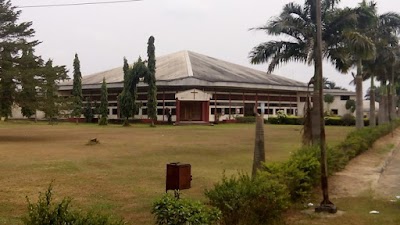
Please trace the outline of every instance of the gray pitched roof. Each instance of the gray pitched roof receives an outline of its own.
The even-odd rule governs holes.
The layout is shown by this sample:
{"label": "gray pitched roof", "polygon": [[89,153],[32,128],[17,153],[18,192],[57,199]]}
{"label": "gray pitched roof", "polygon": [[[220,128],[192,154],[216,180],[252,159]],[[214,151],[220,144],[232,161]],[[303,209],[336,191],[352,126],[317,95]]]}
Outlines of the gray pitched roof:
{"label": "gray pitched roof", "polygon": [[[156,78],[159,85],[163,84],[168,85],[200,85],[216,84],[220,85],[235,86],[236,83],[241,86],[254,85],[258,86],[262,85],[273,86],[298,87],[302,89],[307,86],[305,83],[282,77],[232,63],[190,51],[181,51],[156,58]],[[82,77],[82,84],[90,86],[101,83],[104,77],[108,83],[123,83],[123,72],[122,67]],[[71,85],[73,81],[70,81],[60,85]]]}

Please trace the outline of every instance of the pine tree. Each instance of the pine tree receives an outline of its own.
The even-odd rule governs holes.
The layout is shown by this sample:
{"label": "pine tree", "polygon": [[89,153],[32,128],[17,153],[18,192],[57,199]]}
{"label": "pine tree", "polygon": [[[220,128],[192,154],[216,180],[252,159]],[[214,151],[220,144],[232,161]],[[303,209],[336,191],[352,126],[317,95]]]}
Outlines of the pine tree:
{"label": "pine tree", "polygon": [[129,126],[129,118],[132,116],[133,112],[133,100],[130,92],[128,91],[130,90],[123,89],[122,93],[119,96],[119,102],[121,109],[121,115],[124,119],[123,126]]}
{"label": "pine tree", "polygon": [[123,90],[119,96],[118,97],[120,107],[121,111],[121,115],[124,119],[123,126],[129,126],[129,117],[131,117],[133,113],[133,106],[134,104],[130,90],[131,76],[131,71],[130,69],[126,58],[124,58],[124,64],[123,68],[124,76],[124,85]]}
{"label": "pine tree", "polygon": [[76,123],[78,123],[80,116],[81,118],[82,110],[82,102],[83,98],[82,91],[82,77],[80,69],[80,62],[78,56],[78,54],[75,54],[75,57],[73,63],[74,70],[73,73],[73,88],[72,92],[73,100],[73,110],[71,114],[72,116],[76,118]]}
{"label": "pine tree", "polygon": [[40,84],[40,80],[36,79],[40,74],[41,67],[43,67],[43,60],[39,57],[38,57],[33,54],[33,49],[30,49],[23,52],[21,57],[19,61],[19,67],[20,65],[18,79],[20,82],[20,89],[16,97],[16,102],[21,108],[21,112],[23,116],[29,118],[36,114],[36,110],[39,108],[38,101],[37,89]]}
{"label": "pine tree", "polygon": [[147,107],[148,117],[152,120],[151,125],[151,126],[155,126],[155,122],[157,119],[157,94],[156,79],[155,75],[156,65],[155,53],[154,38],[153,36],[149,36],[147,52],[148,56],[148,65],[147,63],[148,71],[148,75],[146,76],[147,80],[148,88],[148,96]]}
{"label": "pine tree", "polygon": [[65,66],[53,66],[52,60],[48,60],[45,65],[42,69],[41,79],[44,81],[41,85],[39,89],[41,98],[39,102],[39,109],[45,113],[45,117],[48,119],[50,124],[52,124],[54,120],[60,115],[61,111],[66,110],[65,105],[66,103],[64,99],[58,95],[58,87],[57,82],[67,79],[67,74]]}
{"label": "pine tree", "polygon": [[83,112],[85,118],[87,123],[91,123],[94,117],[94,113],[93,111],[91,99],[88,96],[86,99],[86,105]]}
{"label": "pine tree", "polygon": [[128,88],[130,92],[132,97],[133,107],[133,116],[137,113],[140,107],[138,103],[136,103],[137,99],[137,85],[139,82],[140,78],[145,78],[148,73],[148,69],[145,64],[142,60],[140,56],[137,61],[138,62],[135,62],[129,74],[129,86]]}
{"label": "pine tree", "polygon": [[15,7],[11,5],[11,1],[5,0],[0,0],[0,16],[1,20],[0,27],[0,60],[0,116],[7,118],[11,115],[13,105],[16,99],[17,91],[17,86],[20,82],[19,75],[19,67],[20,53],[34,48],[39,42],[35,40],[31,41],[34,35],[35,31],[31,28],[32,22],[26,22],[18,23],[18,21],[21,11],[17,11]]}
{"label": "pine tree", "polygon": [[100,117],[99,121],[99,125],[107,125],[108,121],[107,120],[109,112],[108,105],[108,95],[107,86],[105,78],[103,78],[103,82],[101,88],[101,100],[99,110]]}

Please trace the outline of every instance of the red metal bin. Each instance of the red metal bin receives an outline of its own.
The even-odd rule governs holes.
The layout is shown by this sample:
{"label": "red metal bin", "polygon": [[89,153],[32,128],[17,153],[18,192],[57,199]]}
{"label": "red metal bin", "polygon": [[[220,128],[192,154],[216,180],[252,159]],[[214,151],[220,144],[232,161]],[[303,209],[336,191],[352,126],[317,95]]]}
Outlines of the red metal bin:
{"label": "red metal bin", "polygon": [[191,186],[191,182],[192,178],[191,173],[191,165],[189,164],[182,164],[178,162],[179,163],[171,163],[167,164],[166,181],[166,191],[171,190],[178,190],[189,189]]}

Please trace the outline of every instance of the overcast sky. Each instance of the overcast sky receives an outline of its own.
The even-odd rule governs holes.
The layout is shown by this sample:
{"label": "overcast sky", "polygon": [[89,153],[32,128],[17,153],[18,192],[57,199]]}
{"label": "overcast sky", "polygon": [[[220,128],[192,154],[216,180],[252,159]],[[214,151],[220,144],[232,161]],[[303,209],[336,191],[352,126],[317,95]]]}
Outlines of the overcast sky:
{"label": "overcast sky", "polygon": [[[143,0],[138,2],[64,7],[22,8],[21,21],[33,21],[33,27],[36,31],[36,38],[42,42],[37,48],[37,53],[42,55],[44,59],[52,58],[57,65],[66,65],[72,75],[72,65],[74,54],[78,52],[81,63],[81,70],[84,76],[121,66],[125,55],[131,64],[139,55],[146,58],[147,40],[150,35],[155,36],[156,56],[164,55],[182,50],[188,50],[260,70],[266,71],[267,65],[254,66],[249,63],[248,54],[251,49],[259,43],[278,38],[268,36],[263,32],[249,31],[249,28],[260,26],[266,23],[271,17],[279,15],[284,4],[291,2],[303,3],[305,0]],[[291,63],[282,66],[272,73],[308,83],[314,69],[298,63]],[[93,2],[98,2],[106,0],[12,0],[13,5],[19,6],[49,4]],[[324,68],[324,76],[344,87],[354,90],[348,83],[352,80],[351,75],[339,74],[327,63]],[[380,13],[396,10],[400,10],[400,1],[394,0],[377,0]],[[341,6],[354,6],[362,0],[341,0]]]}

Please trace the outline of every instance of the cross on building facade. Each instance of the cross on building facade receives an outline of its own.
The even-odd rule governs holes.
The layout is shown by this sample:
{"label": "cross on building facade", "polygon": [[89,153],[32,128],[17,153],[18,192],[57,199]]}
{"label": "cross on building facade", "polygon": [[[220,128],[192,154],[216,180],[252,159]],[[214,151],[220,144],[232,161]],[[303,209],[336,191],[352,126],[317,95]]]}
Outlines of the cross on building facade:
{"label": "cross on building facade", "polygon": [[190,93],[193,93],[193,99],[197,99],[195,97],[198,92],[195,91],[197,90],[194,90]]}

